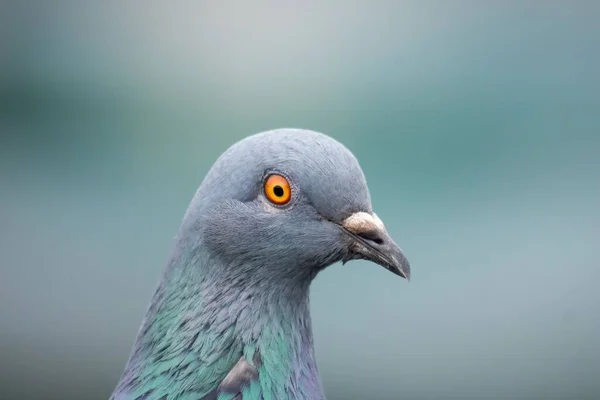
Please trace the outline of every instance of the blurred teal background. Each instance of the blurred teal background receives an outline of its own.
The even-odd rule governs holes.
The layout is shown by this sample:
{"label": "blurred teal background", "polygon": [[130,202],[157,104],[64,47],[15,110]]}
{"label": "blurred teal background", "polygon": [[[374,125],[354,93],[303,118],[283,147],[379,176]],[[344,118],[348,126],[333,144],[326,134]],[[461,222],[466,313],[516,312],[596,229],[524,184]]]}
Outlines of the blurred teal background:
{"label": "blurred teal background", "polygon": [[0,382],[1,399],[107,399],[117,382],[189,201],[212,163],[230,145],[249,134],[280,127],[308,128],[330,134],[350,148],[360,161],[369,183],[375,209],[413,264],[411,284],[366,261],[333,266],[318,277],[311,290],[317,356],[328,399],[599,399],[600,387],[600,1],[429,1],[296,3],[290,2],[5,2],[0,7]]}

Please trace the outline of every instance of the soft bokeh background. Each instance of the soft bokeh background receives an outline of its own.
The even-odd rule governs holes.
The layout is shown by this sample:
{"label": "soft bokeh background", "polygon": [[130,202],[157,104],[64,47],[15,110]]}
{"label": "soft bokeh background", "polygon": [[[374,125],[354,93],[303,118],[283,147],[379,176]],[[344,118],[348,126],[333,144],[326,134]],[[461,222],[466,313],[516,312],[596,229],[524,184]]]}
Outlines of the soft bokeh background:
{"label": "soft bokeh background", "polygon": [[377,266],[362,262],[334,266],[317,277],[311,292],[317,356],[329,399],[600,399],[600,23],[599,1],[534,1],[429,1],[297,3],[237,2],[2,2],[0,17],[0,399],[107,399],[118,380],[186,207],[211,164],[229,145],[252,133],[279,127],[301,127],[325,132],[346,144],[360,160],[369,182],[375,209],[412,261],[413,279],[409,284]]}

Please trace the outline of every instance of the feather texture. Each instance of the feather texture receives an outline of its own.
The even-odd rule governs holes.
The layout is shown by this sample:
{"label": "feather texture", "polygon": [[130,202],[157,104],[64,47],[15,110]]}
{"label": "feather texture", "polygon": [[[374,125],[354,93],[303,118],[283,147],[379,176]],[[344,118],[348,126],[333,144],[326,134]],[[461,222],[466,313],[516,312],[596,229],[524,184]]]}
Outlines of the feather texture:
{"label": "feather texture", "polygon": [[[121,380],[111,396],[111,400],[163,400],[236,399],[253,400],[324,399],[315,360],[309,306],[309,285],[318,272],[334,262],[349,258],[346,236],[338,225],[353,212],[371,212],[370,197],[364,176],[354,156],[337,141],[312,131],[282,130],[255,135],[234,145],[221,156],[210,170],[190,204],[175,242],[175,247],[143,322]],[[292,201],[284,208],[268,203],[261,188],[265,175],[273,171],[287,177],[291,181]]]}

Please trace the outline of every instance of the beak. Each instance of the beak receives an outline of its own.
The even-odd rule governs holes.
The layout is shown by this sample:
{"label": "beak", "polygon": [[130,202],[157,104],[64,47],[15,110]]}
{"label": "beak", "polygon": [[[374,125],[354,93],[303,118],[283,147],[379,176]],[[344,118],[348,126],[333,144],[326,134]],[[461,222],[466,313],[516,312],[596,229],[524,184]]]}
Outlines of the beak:
{"label": "beak", "polygon": [[380,219],[374,213],[358,212],[345,219],[341,225],[343,229],[351,238],[350,249],[350,256],[344,262],[354,258],[360,258],[369,260],[386,268],[392,272],[408,280],[410,279],[410,266],[408,261],[402,251],[389,235]]}

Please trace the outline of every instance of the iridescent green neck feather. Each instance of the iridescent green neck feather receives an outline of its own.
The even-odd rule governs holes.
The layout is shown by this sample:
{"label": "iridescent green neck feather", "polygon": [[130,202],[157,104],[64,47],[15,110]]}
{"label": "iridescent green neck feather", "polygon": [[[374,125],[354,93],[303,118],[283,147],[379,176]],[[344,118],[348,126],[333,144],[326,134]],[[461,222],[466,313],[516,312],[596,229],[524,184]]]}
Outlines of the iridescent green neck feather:
{"label": "iridescent green neck feather", "polygon": [[135,346],[120,383],[112,398],[117,399],[195,399],[210,398],[227,399],[236,397],[236,393],[219,392],[215,390],[241,358],[258,370],[258,378],[240,386],[244,399],[313,399],[322,397],[314,355],[309,309],[308,290],[312,276],[296,277],[287,280],[280,277],[257,277],[247,280],[242,273],[246,266],[224,265],[217,259],[206,256],[207,252],[198,248],[186,256],[184,251],[176,252],[161,281],[138,335]]}

